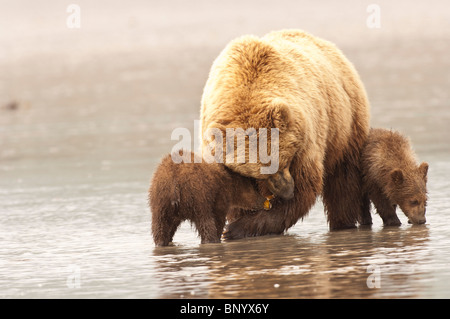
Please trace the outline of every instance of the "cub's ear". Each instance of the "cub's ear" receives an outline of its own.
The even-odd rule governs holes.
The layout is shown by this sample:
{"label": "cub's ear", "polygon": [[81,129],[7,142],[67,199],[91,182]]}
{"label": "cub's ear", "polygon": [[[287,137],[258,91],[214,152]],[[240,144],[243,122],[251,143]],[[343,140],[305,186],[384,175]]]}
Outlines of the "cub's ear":
{"label": "cub's ear", "polygon": [[289,127],[291,120],[291,113],[289,107],[282,99],[278,98],[277,98],[273,100],[272,105],[271,116],[272,120],[272,124],[274,128],[278,128],[281,132],[285,130]]}
{"label": "cub's ear", "polygon": [[424,179],[428,178],[427,177],[427,174],[429,166],[428,163],[424,162],[422,163],[421,163],[419,167],[419,171]]}
{"label": "cub's ear", "polygon": [[395,185],[401,185],[403,182],[404,178],[402,170],[398,169],[394,170],[393,170],[390,175],[391,175],[391,178]]}

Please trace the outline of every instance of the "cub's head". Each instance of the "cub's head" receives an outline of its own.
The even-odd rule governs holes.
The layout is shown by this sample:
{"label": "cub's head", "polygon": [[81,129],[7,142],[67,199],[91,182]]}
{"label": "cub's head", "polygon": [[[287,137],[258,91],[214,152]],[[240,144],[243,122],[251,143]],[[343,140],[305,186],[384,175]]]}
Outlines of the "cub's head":
{"label": "cub's head", "polygon": [[266,197],[262,195],[259,191],[255,180],[250,178],[245,177],[234,173],[234,180],[236,184],[236,189],[237,193],[234,197],[234,203],[230,203],[232,207],[236,207],[248,210],[255,211],[263,210],[265,207]]}
{"label": "cub's head", "polygon": [[409,220],[409,223],[416,224],[423,224],[427,221],[425,217],[427,200],[427,190],[426,186],[427,180],[428,164],[424,162],[418,167],[411,171],[407,171],[400,169],[395,169],[390,173],[391,181],[391,186],[394,192],[393,196],[395,201],[400,207]]}

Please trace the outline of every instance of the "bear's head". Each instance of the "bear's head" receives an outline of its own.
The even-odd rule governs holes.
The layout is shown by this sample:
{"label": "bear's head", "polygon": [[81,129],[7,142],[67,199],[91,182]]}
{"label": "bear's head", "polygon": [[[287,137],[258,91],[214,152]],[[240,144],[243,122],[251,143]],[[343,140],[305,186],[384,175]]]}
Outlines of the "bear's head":
{"label": "bear's head", "polygon": [[256,211],[263,210],[265,207],[266,197],[260,194],[258,191],[257,185],[249,178],[239,176],[233,180],[238,181],[236,187],[237,195],[236,193],[233,199],[234,201],[230,206],[252,211]]}
{"label": "bear's head", "polygon": [[289,171],[289,167],[283,168],[285,169],[280,169],[277,173],[270,176],[267,180],[267,185],[269,190],[275,195],[287,200],[294,198],[294,190],[295,186],[293,178]]}
{"label": "bear's head", "polygon": [[234,113],[218,112],[214,114],[214,121],[209,123],[208,127],[203,127],[203,154],[214,154],[215,161],[222,160],[225,165],[241,175],[261,180],[267,180],[267,185],[270,191],[276,196],[285,199],[291,199],[294,194],[294,181],[289,171],[291,161],[299,147],[300,140],[298,130],[299,124],[293,122],[290,108],[282,99],[276,98],[268,102],[242,108],[236,107]]}
{"label": "bear's head", "polygon": [[393,192],[392,196],[396,205],[397,203],[408,218],[408,222],[414,224],[423,224],[427,221],[425,217],[427,200],[427,190],[426,186],[427,180],[428,164],[424,162],[419,166],[411,170],[394,169],[390,174]]}

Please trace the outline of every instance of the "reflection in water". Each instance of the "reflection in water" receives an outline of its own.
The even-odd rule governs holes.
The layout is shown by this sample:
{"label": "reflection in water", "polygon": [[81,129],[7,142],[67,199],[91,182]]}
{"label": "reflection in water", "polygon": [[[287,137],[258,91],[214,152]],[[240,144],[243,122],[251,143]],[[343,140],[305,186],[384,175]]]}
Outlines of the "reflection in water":
{"label": "reflection in water", "polygon": [[[160,297],[165,298],[193,297],[224,298],[349,298],[372,297],[420,297],[414,293],[421,290],[427,281],[420,269],[422,265],[430,262],[429,252],[425,248],[428,241],[429,231],[427,226],[406,228],[386,228],[375,231],[369,228],[326,233],[318,240],[312,241],[305,237],[292,235],[258,238],[211,245],[201,245],[195,248],[172,247],[166,248],[155,248],[153,255],[157,256],[156,275],[159,281]],[[370,289],[367,284],[368,277],[373,273],[367,272],[369,266],[380,267],[380,288]]]}

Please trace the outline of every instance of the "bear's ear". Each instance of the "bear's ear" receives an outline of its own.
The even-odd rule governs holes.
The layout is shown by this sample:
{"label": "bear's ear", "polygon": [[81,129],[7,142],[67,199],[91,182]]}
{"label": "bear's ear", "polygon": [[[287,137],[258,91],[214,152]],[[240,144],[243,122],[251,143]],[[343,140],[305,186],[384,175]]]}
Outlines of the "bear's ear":
{"label": "bear's ear", "polygon": [[288,105],[281,99],[278,98],[273,100],[272,105],[271,116],[272,120],[272,124],[274,128],[278,128],[281,132],[282,131],[286,130],[289,126],[291,119],[291,113]]}
{"label": "bear's ear", "polygon": [[428,169],[429,167],[428,163],[424,162],[422,163],[421,163],[418,169],[422,177],[422,178],[426,180],[427,176]]}
{"label": "bear's ear", "polygon": [[206,128],[205,131],[209,130],[218,129],[223,132],[225,132],[225,128],[223,124],[222,126],[222,122],[218,121],[214,121],[210,123],[209,124]]}
{"label": "bear's ear", "polygon": [[216,137],[221,136],[219,135],[225,136],[225,128],[221,123],[217,122],[211,122],[204,130],[202,133],[201,139],[205,142],[210,142],[214,141]]}
{"label": "bear's ear", "polygon": [[391,175],[391,178],[395,185],[401,185],[403,182],[404,178],[402,170],[398,169],[394,170],[393,170],[390,175]]}

